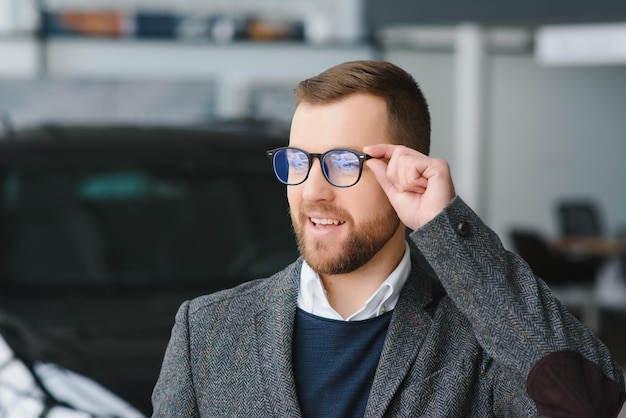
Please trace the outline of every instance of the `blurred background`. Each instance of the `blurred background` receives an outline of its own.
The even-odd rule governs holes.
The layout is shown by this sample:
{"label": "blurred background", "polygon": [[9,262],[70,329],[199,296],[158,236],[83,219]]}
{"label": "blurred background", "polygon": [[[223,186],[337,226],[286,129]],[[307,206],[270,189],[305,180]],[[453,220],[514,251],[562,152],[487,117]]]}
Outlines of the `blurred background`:
{"label": "blurred background", "polygon": [[[514,4],[486,1],[315,0],[178,0],[0,0],[0,136],[7,138],[34,127],[112,126],[191,127],[222,131],[242,127],[253,136],[270,132],[278,142],[285,140],[293,107],[292,94],[295,83],[340,62],[358,59],[384,59],[399,65],[414,75],[429,101],[433,123],[431,155],[449,160],[458,192],[499,235],[507,248],[520,253],[582,320],[605,339],[622,363],[626,365],[626,338],[623,331],[626,303],[624,264],[626,228],[626,62],[626,2],[603,0],[591,3],[582,0],[528,1]],[[160,342],[153,351],[165,349]]]}
{"label": "blurred background", "polygon": [[426,92],[433,114],[433,154],[451,161],[461,193],[505,240],[512,224],[530,224],[552,235],[557,233],[553,210],[559,197],[593,198],[601,206],[607,233],[626,223],[626,199],[621,186],[626,166],[620,162],[626,154],[624,106],[626,99],[624,28],[626,7],[619,1],[529,3],[505,6],[482,0],[471,5],[451,0],[441,3],[362,0],[230,1],[225,0],[168,2],[160,0],[1,0],[0,5],[0,105],[16,127],[43,122],[121,122],[197,123],[216,118],[252,117],[288,121],[292,112],[291,93],[296,82],[344,60],[371,58],[390,60],[411,72]]}

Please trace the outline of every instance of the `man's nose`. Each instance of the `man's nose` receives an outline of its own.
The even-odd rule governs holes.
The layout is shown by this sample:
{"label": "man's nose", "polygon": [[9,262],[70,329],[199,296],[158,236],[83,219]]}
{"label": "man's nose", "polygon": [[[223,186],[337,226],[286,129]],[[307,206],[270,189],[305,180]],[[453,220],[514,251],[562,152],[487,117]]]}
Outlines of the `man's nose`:
{"label": "man's nose", "polygon": [[334,186],[329,183],[322,172],[321,164],[318,158],[313,159],[311,168],[307,180],[302,184],[303,190],[303,199],[311,201],[328,200],[332,200]]}

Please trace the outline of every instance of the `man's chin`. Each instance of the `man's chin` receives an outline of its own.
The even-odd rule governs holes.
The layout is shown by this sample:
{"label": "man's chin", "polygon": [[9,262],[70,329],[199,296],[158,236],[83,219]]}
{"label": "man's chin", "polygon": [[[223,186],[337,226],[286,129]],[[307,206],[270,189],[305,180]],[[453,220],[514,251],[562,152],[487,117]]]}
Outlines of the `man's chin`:
{"label": "man's chin", "polygon": [[341,266],[346,258],[339,254],[343,254],[342,250],[338,248],[328,248],[311,250],[310,247],[301,251],[303,256],[303,257],[312,269],[319,274],[336,274],[337,269],[341,270]]}

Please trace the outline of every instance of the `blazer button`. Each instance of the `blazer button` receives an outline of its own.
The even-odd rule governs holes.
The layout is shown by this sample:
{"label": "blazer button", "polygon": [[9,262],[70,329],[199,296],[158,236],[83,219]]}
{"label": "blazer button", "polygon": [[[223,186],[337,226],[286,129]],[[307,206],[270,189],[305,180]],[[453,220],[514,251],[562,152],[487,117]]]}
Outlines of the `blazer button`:
{"label": "blazer button", "polygon": [[457,227],[457,231],[460,235],[464,237],[468,236],[471,232],[471,227],[469,223],[465,221],[459,223]]}

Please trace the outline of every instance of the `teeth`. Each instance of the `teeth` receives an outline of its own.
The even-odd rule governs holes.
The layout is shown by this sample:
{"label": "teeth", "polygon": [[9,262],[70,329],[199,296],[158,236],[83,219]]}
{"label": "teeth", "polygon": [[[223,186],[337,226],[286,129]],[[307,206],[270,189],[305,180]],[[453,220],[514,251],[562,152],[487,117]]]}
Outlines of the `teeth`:
{"label": "teeth", "polygon": [[311,218],[311,220],[314,224],[319,225],[317,224],[326,225],[339,225],[344,223],[340,221],[335,219],[327,219]]}

